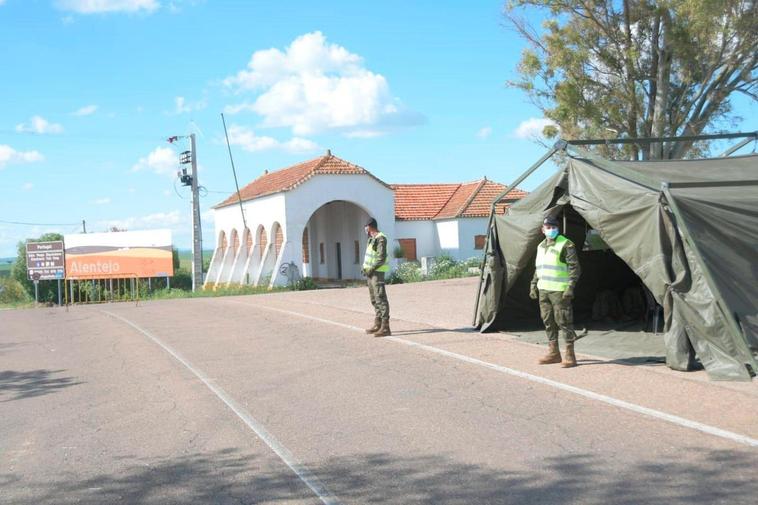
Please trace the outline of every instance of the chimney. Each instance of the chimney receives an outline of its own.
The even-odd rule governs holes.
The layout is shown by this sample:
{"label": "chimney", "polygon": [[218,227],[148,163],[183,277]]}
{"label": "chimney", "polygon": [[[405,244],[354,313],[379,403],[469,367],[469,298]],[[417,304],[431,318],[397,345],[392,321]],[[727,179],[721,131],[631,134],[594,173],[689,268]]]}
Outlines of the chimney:
{"label": "chimney", "polygon": [[266,169],[265,168],[263,175],[268,175],[269,171]]}
{"label": "chimney", "polygon": [[327,149],[326,154],[327,158],[328,157],[332,156],[331,150],[329,149]]}

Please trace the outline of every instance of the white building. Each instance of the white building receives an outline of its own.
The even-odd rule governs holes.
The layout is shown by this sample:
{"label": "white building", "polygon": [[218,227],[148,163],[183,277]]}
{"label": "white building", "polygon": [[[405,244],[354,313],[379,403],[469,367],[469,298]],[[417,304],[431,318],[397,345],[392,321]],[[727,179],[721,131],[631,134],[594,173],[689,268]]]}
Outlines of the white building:
{"label": "white building", "polygon": [[457,259],[481,255],[489,209],[494,198],[504,190],[504,186],[485,179],[465,184],[388,185],[363,168],[336,157],[329,150],[324,156],[263,175],[240,190],[241,206],[236,193],[213,208],[217,241],[205,283],[206,288],[234,284],[285,285],[290,277],[306,276],[321,279],[359,279],[366,243],[364,224],[373,216],[394,247],[401,246],[405,257],[410,260],[447,253]]}

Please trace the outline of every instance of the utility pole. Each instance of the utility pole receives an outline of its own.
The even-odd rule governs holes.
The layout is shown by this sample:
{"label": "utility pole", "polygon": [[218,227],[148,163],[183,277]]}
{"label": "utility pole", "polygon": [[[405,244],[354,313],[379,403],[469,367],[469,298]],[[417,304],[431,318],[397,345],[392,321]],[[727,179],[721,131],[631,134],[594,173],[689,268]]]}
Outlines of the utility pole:
{"label": "utility pole", "polygon": [[192,289],[195,291],[203,287],[203,275],[202,238],[199,196],[197,173],[197,164],[196,135],[190,133],[191,151],[191,165],[192,173],[191,177],[192,205],[193,246],[192,275]]}
{"label": "utility pole", "polygon": [[[177,174],[180,181],[183,186],[190,186],[192,195],[192,222],[193,234],[192,257],[192,290],[195,291],[203,287],[203,277],[202,238],[199,196],[199,188],[197,174],[197,163],[196,140],[195,133],[189,135],[190,143],[190,150],[181,152],[179,160],[181,165],[191,164],[191,174],[187,174],[187,169],[183,167]],[[167,140],[170,144],[181,138],[187,137],[171,136]]]}

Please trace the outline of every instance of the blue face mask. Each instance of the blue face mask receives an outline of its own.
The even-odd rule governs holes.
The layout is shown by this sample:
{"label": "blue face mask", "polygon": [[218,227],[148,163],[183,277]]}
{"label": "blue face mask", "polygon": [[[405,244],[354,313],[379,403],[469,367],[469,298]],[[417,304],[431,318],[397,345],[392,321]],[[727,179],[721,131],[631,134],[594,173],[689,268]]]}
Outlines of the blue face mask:
{"label": "blue face mask", "polygon": [[549,229],[545,229],[544,232],[545,236],[550,239],[554,239],[558,236],[559,232],[557,228],[551,228]]}

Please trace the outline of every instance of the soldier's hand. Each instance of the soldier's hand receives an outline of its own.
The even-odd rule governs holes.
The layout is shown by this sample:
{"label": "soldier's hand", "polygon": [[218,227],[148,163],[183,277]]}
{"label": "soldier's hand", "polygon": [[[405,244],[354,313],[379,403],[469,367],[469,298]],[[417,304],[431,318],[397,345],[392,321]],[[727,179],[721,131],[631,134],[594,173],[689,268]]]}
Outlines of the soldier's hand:
{"label": "soldier's hand", "polygon": [[562,299],[565,302],[570,302],[574,297],[573,289],[567,289],[563,292]]}
{"label": "soldier's hand", "polygon": [[536,286],[532,286],[530,290],[530,291],[529,295],[531,299],[535,300],[539,298],[539,294],[538,290]]}

